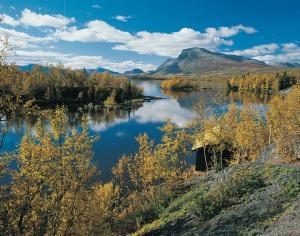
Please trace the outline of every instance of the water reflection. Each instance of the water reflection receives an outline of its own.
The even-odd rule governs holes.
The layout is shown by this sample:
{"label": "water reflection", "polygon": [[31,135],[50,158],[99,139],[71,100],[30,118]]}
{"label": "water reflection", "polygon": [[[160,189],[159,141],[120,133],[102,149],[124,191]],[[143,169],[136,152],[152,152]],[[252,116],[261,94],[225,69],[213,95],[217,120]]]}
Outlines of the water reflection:
{"label": "water reflection", "polygon": [[[142,133],[148,133],[151,139],[160,140],[161,134],[159,129],[167,119],[182,127],[196,115],[192,108],[193,104],[197,103],[200,101],[208,106],[221,113],[227,109],[228,103],[232,101],[240,105],[244,102],[255,104],[258,110],[265,109],[264,103],[269,98],[258,98],[252,95],[242,96],[239,94],[228,94],[223,90],[204,90],[192,92],[178,92],[162,91],[160,88],[160,81],[133,81],[144,88],[144,94],[154,96],[166,97],[166,99],[156,100],[151,102],[147,102],[141,107],[135,110],[99,111],[81,112],[83,111],[69,112],[68,119],[71,127],[77,127],[81,122],[84,115],[88,117],[89,132],[93,135],[99,135],[100,139],[95,143],[94,148],[95,156],[93,161],[98,165],[102,173],[102,178],[104,181],[109,179],[111,175],[111,169],[122,155],[127,155],[133,153],[137,148],[135,137]],[[0,124],[8,128],[8,133],[4,142],[4,151],[13,151],[19,143],[26,129],[32,129],[37,119],[28,116],[25,120],[18,119]],[[218,98],[216,102],[216,94]]]}

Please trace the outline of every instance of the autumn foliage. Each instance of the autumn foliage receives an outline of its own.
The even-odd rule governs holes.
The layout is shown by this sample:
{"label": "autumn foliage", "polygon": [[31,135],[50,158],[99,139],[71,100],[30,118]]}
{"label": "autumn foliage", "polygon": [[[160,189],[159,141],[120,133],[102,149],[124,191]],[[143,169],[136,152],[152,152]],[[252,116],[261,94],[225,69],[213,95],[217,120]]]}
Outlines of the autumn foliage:
{"label": "autumn foliage", "polygon": [[275,73],[253,73],[243,74],[239,76],[230,76],[227,86],[229,90],[240,90],[256,92],[265,92],[267,93],[271,91],[279,91],[290,87],[297,83],[297,78],[293,73],[281,72]]}
{"label": "autumn foliage", "polygon": [[192,82],[188,79],[184,78],[174,78],[167,80],[163,81],[161,87],[166,90],[190,90],[194,88],[194,86]]}
{"label": "autumn foliage", "polygon": [[124,77],[115,77],[107,73],[95,73],[89,74],[84,70],[73,70],[59,66],[50,66],[46,69],[40,66],[36,65],[31,72],[25,72],[19,71],[17,67],[13,65],[7,65],[1,68],[9,71],[6,74],[2,72],[0,83],[0,92],[16,96],[18,92],[22,94],[22,99],[25,101],[33,100],[40,105],[47,104],[77,103],[102,102],[106,100],[112,93],[115,93],[115,101],[119,103],[142,96],[142,88],[130,83],[128,79]]}

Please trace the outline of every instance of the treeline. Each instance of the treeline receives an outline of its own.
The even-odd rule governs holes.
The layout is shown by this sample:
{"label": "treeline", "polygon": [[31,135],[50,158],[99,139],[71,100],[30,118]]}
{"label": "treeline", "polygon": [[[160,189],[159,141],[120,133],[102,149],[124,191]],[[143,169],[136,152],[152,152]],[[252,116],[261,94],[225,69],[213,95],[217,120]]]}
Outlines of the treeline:
{"label": "treeline", "polygon": [[33,100],[39,104],[84,103],[95,102],[99,103],[104,101],[110,97],[110,101],[117,103],[121,103],[127,100],[138,98],[142,95],[142,88],[130,83],[128,79],[124,77],[115,77],[107,73],[97,73],[89,74],[84,70],[73,70],[57,66],[58,67],[51,66],[46,70],[40,66],[35,66],[31,72],[25,72],[19,71],[17,67],[12,65],[2,65],[0,68],[0,92],[4,94],[10,94],[16,96],[21,96],[25,101]]}
{"label": "treeline", "polygon": [[290,87],[296,84],[297,80],[296,76],[292,74],[288,74],[287,72],[279,72],[275,73],[270,73],[266,74],[258,73],[251,73],[243,74],[239,76],[234,76],[229,79],[227,86],[228,90],[238,91],[236,90],[244,91],[259,92],[263,92],[267,93],[271,91],[279,91]]}
{"label": "treeline", "polygon": [[[39,235],[43,234],[60,235],[122,235],[134,232],[153,220],[158,218],[160,214],[176,196],[176,186],[186,180],[191,173],[187,157],[195,140],[205,140],[209,131],[214,137],[215,143],[214,147],[216,154],[215,158],[222,158],[218,155],[222,150],[229,149],[233,152],[233,157],[229,164],[237,164],[257,161],[261,156],[262,151],[269,145],[274,148],[274,157],[277,162],[292,162],[297,159],[299,153],[300,101],[299,103],[300,87],[295,87],[287,96],[276,95],[270,103],[270,107],[265,118],[248,104],[241,109],[232,104],[228,112],[221,116],[216,116],[199,107],[197,110],[199,114],[186,128],[180,128],[168,122],[162,129],[163,135],[160,143],[156,144],[145,134],[138,137],[139,149],[135,154],[122,157],[113,169],[113,176],[110,182],[103,184],[98,179],[98,173],[91,161],[93,155],[92,146],[97,137],[88,136],[87,121],[83,120],[83,128],[81,132],[75,129],[70,129],[65,115],[66,110],[62,108],[50,113],[42,113],[35,127],[35,132],[28,131],[22,140],[20,147],[15,156],[7,155],[1,159],[2,167],[0,176],[9,175],[12,182],[1,185],[0,212],[0,232],[4,235]],[[12,171],[9,167],[10,160],[15,160],[19,169]],[[45,127],[45,118],[49,121]]]}

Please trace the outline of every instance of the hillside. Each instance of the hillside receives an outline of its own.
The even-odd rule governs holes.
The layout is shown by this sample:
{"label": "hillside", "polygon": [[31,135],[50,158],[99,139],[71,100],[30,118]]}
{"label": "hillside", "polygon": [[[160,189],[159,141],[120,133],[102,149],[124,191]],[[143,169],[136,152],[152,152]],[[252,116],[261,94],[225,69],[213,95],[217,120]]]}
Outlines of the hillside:
{"label": "hillside", "polygon": [[201,48],[190,48],[188,49],[184,49],[181,54],[177,58],[173,59],[169,59],[160,66],[157,69],[153,74],[156,75],[179,74],[198,74],[210,72],[233,71],[237,70],[242,71],[256,69],[260,69],[271,68],[263,62],[255,60],[249,59],[240,56],[221,54],[223,53],[217,53]]}
{"label": "hillside", "polygon": [[196,176],[189,184],[190,190],[172,202],[160,215],[159,219],[143,227],[136,235],[297,235],[300,231],[300,206],[299,202],[300,192],[300,166],[252,164],[231,167],[219,173],[211,173],[206,176]]}
{"label": "hillside", "polygon": [[127,76],[138,75],[145,73],[143,70],[136,68],[134,69],[133,69],[129,71],[125,71],[123,74]]}
{"label": "hillside", "polygon": [[24,66],[19,65],[18,68],[20,71],[27,72],[31,72],[35,67],[39,67],[43,72],[48,72],[50,68],[49,66],[45,66],[36,64],[30,64],[26,65],[22,65]]}

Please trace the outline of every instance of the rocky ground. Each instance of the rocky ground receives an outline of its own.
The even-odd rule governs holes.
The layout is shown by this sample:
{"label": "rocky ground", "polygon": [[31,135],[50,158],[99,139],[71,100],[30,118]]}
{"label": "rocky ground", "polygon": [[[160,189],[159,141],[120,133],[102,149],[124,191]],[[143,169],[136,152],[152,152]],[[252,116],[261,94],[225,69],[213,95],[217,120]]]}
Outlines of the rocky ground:
{"label": "rocky ground", "polygon": [[210,172],[208,175],[196,176],[179,189],[190,189],[171,203],[163,212],[157,220],[145,226],[141,231],[137,232],[138,235],[291,235],[300,235],[300,167],[296,164],[292,165],[276,164],[269,165],[261,163],[242,165],[228,168],[221,172]]}

